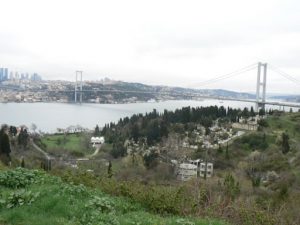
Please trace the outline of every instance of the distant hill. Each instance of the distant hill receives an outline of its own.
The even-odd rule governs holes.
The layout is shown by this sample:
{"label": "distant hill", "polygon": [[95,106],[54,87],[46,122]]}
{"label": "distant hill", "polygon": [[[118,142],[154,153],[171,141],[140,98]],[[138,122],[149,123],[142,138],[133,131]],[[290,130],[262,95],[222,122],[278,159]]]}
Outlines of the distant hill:
{"label": "distant hill", "polygon": [[[140,83],[133,83],[121,81],[117,81],[107,78],[97,81],[83,81],[83,102],[98,103],[130,103],[151,101],[178,100],[183,100],[198,99],[203,97],[218,98],[225,98],[254,99],[255,95],[253,94],[237,92],[220,89],[195,89],[157,85],[148,85]],[[30,83],[20,80],[20,82],[8,81],[0,86],[2,92],[0,96],[0,102],[74,102],[74,91],[75,83],[67,81],[54,80],[31,82]],[[17,93],[19,97],[16,99]]]}
{"label": "distant hill", "polygon": [[114,92],[119,92],[119,96],[122,91],[124,91],[123,95],[119,97],[124,98],[124,97],[129,98],[135,97],[139,100],[144,100],[155,99],[159,100],[164,99],[180,99],[195,98],[203,96],[214,97],[241,98],[239,99],[254,99],[255,95],[253,94],[236,92],[220,89],[194,89],[178,87],[164,86],[152,85],[148,85],[140,83],[132,83],[120,81],[111,81],[111,79],[109,83],[106,79],[106,82],[91,82],[86,84],[85,88],[91,89],[95,89],[107,90],[107,95],[111,90],[111,93],[114,97],[115,100],[120,100]]}
{"label": "distant hill", "polygon": [[300,95],[277,95],[279,96],[275,96],[269,97],[272,99],[280,100],[288,102],[300,102]]}

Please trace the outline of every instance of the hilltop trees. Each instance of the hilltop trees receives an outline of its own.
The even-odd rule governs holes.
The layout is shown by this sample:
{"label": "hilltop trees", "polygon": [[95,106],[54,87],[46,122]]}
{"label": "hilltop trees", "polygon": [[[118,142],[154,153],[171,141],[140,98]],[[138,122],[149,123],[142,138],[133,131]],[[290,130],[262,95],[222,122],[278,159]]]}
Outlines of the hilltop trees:
{"label": "hilltop trees", "polygon": [[26,128],[24,127],[22,127],[19,133],[18,138],[18,142],[19,146],[23,147],[23,149],[26,149],[29,141],[29,135]]}
{"label": "hilltop trees", "polygon": [[96,125],[94,132],[95,137],[96,136],[100,136],[101,133],[98,125]]}
{"label": "hilltop trees", "polygon": [[[130,117],[121,118],[118,123],[114,123],[106,124],[100,133],[104,136],[109,143],[123,142],[127,139],[131,139],[135,142],[137,142],[142,138],[147,138],[147,145],[152,145],[161,141],[163,137],[167,137],[170,131],[180,132],[180,128],[192,123],[197,123],[202,125],[206,130],[206,134],[210,133],[209,127],[211,127],[216,119],[231,122],[236,122],[239,116],[243,116],[248,117],[255,114],[253,109],[249,110],[246,108],[242,110],[236,109],[213,106],[207,107],[184,107],[181,109],[177,109],[173,111],[164,110],[164,112],[160,114],[154,109],[152,112],[144,114],[136,114]],[[98,132],[97,126],[94,133]]]}
{"label": "hilltop trees", "polygon": [[16,136],[17,134],[17,128],[14,126],[10,126],[9,129],[9,134],[12,136]]}
{"label": "hilltop trees", "polygon": [[147,143],[148,145],[152,145],[156,142],[160,141],[161,139],[160,129],[159,124],[157,120],[154,120],[150,122],[147,127],[146,130]]}
{"label": "hilltop trees", "polygon": [[132,139],[136,142],[137,142],[139,137],[140,137],[140,129],[137,123],[135,123],[131,128],[131,134],[130,134]]}

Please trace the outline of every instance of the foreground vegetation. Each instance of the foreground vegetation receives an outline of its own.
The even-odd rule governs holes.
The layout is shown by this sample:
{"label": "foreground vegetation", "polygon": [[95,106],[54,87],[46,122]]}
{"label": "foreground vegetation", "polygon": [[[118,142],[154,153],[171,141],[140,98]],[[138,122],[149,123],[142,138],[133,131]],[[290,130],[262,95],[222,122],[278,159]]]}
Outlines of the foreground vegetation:
{"label": "foreground vegetation", "polygon": [[[10,182],[0,183],[1,193],[1,203],[0,224],[21,224],[22,219],[30,224],[42,224],[34,222],[48,217],[52,224],[113,224],[181,224],[222,224],[226,222],[232,224],[275,224],[300,224],[300,217],[298,211],[300,207],[300,113],[285,113],[277,111],[271,111],[267,118],[259,120],[259,131],[248,131],[243,136],[232,139],[229,144],[207,150],[201,147],[187,150],[184,155],[191,158],[205,158],[214,163],[214,176],[209,179],[193,179],[187,182],[179,182],[175,180],[174,169],[165,156],[171,156],[178,143],[167,144],[173,140],[188,138],[186,132],[191,133],[199,123],[205,126],[203,133],[209,133],[210,126],[219,117],[218,123],[225,127],[232,122],[223,108],[206,108],[216,113],[214,117],[198,115],[199,121],[196,116],[196,111],[184,109],[175,113],[167,112],[161,115],[153,112],[144,117],[140,115],[122,120],[117,124],[111,124],[104,129],[103,133],[111,144],[104,145],[93,161],[81,162],[75,170],[64,164],[57,168],[53,162],[52,173],[56,178],[43,173],[17,169],[17,174],[24,180],[20,174],[36,173],[38,180],[22,187],[13,185],[7,186]],[[20,156],[26,158],[26,168],[38,168],[39,164],[33,161],[34,156],[30,149],[17,151],[12,147],[13,166],[20,165]],[[56,135],[52,137],[43,137],[42,142],[59,146],[57,139],[64,137]],[[11,199],[20,198],[15,196],[22,196],[26,199],[21,207],[8,205]],[[231,111],[231,115],[248,117],[252,111],[243,110]],[[72,136],[66,144],[72,146],[73,138],[79,141],[85,134]],[[104,197],[111,204],[102,210],[102,200],[94,200]],[[159,150],[153,155],[143,153],[154,147]],[[68,187],[77,191],[75,195],[68,192],[61,192]],[[173,152],[160,151],[167,145]],[[216,218],[220,220],[199,220],[196,218]],[[88,205],[94,201],[96,205],[92,211]],[[124,212],[121,205],[127,206],[131,209]],[[129,141],[132,145],[126,148],[124,144]],[[194,113],[194,120],[187,112]],[[60,151],[65,152],[69,151],[61,147]],[[86,190],[82,196],[80,189]],[[195,137],[189,135],[190,141]],[[153,140],[148,143],[148,137]],[[43,204],[37,200],[42,199]],[[107,219],[114,217],[113,221]],[[93,163],[95,168],[90,168]],[[141,151],[135,151],[135,147]],[[103,166],[98,166],[102,162]],[[73,208],[68,208],[70,204]]]}
{"label": "foreground vegetation", "polygon": [[220,225],[225,223],[220,221],[209,219],[199,219],[163,214],[159,215],[149,211],[143,205],[136,203],[131,198],[117,197],[113,197],[103,193],[100,189],[89,188],[82,184],[76,184],[63,181],[59,177],[51,176],[36,170],[29,170],[19,168],[0,172],[0,187],[1,191],[0,198],[0,224],[14,224],[47,225],[60,224],[64,225],[69,224],[71,225],[82,224],[86,225],[91,224],[166,224],[197,224],[201,225],[210,224]]}

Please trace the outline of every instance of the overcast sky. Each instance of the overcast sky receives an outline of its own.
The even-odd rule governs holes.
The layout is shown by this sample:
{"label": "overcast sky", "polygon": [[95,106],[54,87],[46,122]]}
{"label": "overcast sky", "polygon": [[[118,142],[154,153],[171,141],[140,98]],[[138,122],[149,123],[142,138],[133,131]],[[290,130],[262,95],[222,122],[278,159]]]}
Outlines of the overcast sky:
{"label": "overcast sky", "polygon": [[[47,79],[61,79],[74,80],[75,70],[83,70],[85,80],[94,80],[106,77],[118,80],[139,82],[152,84],[193,87],[204,81],[236,70],[259,61],[268,62],[300,80],[300,2],[295,0],[253,0],[249,1],[237,0],[198,0],[194,1],[158,0],[145,1],[141,0],[112,0],[100,1],[84,0],[80,1],[72,0],[0,0],[1,9],[0,18],[0,66],[21,72],[37,72]],[[243,75],[214,84],[198,87],[201,88],[220,88],[241,91],[255,92],[256,71],[254,70]],[[270,71],[268,75],[268,92],[289,93],[300,93],[300,84],[295,84]]]}

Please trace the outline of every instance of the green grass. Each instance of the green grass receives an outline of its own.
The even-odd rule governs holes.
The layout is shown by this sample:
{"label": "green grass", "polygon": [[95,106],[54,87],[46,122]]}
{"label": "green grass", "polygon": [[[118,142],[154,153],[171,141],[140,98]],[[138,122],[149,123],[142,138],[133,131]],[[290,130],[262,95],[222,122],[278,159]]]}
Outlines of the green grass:
{"label": "green grass", "polygon": [[[203,225],[208,224],[219,225],[228,223],[213,219],[185,218],[174,216],[163,216],[147,212],[145,208],[127,198],[119,197],[113,197],[103,193],[99,190],[86,188],[84,185],[75,185],[63,182],[60,178],[47,175],[43,173],[35,173],[35,177],[23,188],[27,191],[40,194],[30,205],[25,204],[16,206],[11,208],[6,208],[9,194],[19,190],[6,187],[6,181],[14,182],[18,182],[18,179],[23,179],[26,174],[31,173],[31,170],[17,169],[18,173],[5,172],[0,172],[0,224],[11,225],[19,225],[23,224],[34,225],[65,225],[69,224],[76,225],[82,224],[86,225],[91,224],[150,224],[194,224]],[[6,173],[9,173],[9,176],[2,176]]]}
{"label": "green grass", "polygon": [[69,134],[65,135],[61,134],[57,134],[55,135],[47,135],[42,138],[41,142],[46,146],[45,150],[51,153],[62,153],[64,152],[69,153],[80,156],[92,154],[94,150],[88,143],[89,143],[89,136],[84,134]]}

